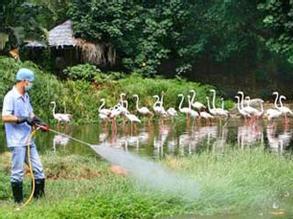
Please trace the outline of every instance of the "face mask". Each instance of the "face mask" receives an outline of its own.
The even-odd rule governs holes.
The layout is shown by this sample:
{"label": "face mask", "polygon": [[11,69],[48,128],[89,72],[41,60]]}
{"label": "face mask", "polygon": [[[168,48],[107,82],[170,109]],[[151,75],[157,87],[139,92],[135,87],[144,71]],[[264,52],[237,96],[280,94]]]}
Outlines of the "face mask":
{"label": "face mask", "polygon": [[25,91],[29,91],[32,87],[33,84],[30,82],[29,81],[28,85],[25,86]]}

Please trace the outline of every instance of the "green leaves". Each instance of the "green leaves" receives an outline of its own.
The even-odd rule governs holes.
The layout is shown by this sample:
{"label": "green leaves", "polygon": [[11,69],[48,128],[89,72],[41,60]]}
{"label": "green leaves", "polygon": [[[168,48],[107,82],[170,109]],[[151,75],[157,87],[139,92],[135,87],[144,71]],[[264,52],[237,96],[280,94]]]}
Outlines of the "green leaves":
{"label": "green leaves", "polygon": [[273,51],[282,55],[285,55],[290,63],[293,63],[293,40],[292,36],[293,30],[293,1],[273,0],[275,1],[263,1],[258,5],[258,9],[263,12],[264,16],[263,21],[262,19],[264,25],[267,29],[269,33],[266,37],[266,45]]}

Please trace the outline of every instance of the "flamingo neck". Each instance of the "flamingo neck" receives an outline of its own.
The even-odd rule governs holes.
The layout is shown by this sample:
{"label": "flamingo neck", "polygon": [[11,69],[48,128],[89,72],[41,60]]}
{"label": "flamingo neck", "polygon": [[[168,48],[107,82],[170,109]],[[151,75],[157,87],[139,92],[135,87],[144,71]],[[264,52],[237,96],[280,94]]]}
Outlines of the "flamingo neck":
{"label": "flamingo neck", "polygon": [[208,110],[211,111],[209,99],[208,97],[207,100]]}
{"label": "flamingo neck", "polygon": [[277,102],[279,95],[277,91],[276,96],[274,103],[274,106],[277,108],[279,108],[277,104]]}
{"label": "flamingo neck", "polygon": [[140,97],[136,96],[136,109],[139,110],[138,101],[139,103],[139,98]]}
{"label": "flamingo neck", "polygon": [[244,95],[241,91],[240,96],[241,94],[241,102],[240,100],[241,104],[241,108],[244,108]]}
{"label": "flamingo neck", "polygon": [[191,103],[194,103],[195,95],[196,94],[194,90],[191,90],[192,95],[193,94],[191,98]]}
{"label": "flamingo neck", "polygon": [[56,103],[53,103],[53,111],[52,109],[53,113],[53,117],[55,114]]}
{"label": "flamingo neck", "polygon": [[153,103],[153,107],[154,109],[159,102],[159,97],[156,96],[156,98],[155,96],[156,100],[154,104]]}
{"label": "flamingo neck", "polygon": [[181,99],[179,106],[179,110],[183,109],[182,108],[182,105],[184,100],[184,96],[182,94]]}
{"label": "flamingo neck", "polygon": [[280,97],[279,100],[280,107],[278,108],[282,108],[283,106],[282,99],[285,99],[282,97]]}
{"label": "flamingo neck", "polygon": [[102,100],[102,103],[99,108],[99,111],[101,111],[105,104],[105,100]]}
{"label": "flamingo neck", "polygon": [[160,102],[160,107],[164,106],[163,105],[163,94],[162,94]]}
{"label": "flamingo neck", "polygon": [[215,108],[215,101],[216,93],[217,92],[213,91],[213,97],[212,104],[214,110]]}
{"label": "flamingo neck", "polygon": [[222,100],[222,110],[224,110],[224,100]]}
{"label": "flamingo neck", "polygon": [[238,97],[237,100],[237,106],[239,113],[241,110],[240,103],[240,99]]}
{"label": "flamingo neck", "polygon": [[192,98],[188,97],[188,107],[190,111],[191,109],[191,99]]}
{"label": "flamingo neck", "polygon": [[261,111],[261,115],[264,111],[263,104],[261,101],[260,105],[261,109],[260,113]]}

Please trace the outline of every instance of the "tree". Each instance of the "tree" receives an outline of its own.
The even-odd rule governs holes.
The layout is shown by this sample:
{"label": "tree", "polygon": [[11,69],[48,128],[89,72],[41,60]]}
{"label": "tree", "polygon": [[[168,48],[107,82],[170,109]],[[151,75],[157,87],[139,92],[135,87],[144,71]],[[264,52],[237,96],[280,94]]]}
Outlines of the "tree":
{"label": "tree", "polygon": [[263,22],[269,33],[265,38],[266,44],[271,50],[283,55],[285,55],[290,63],[293,63],[293,4],[293,0],[272,0],[268,1],[263,1],[258,5],[258,9],[264,13]]}
{"label": "tree", "polygon": [[69,6],[69,17],[73,20],[74,30],[77,37],[81,37],[90,41],[100,43],[113,44],[122,60],[123,65],[131,70],[135,70],[143,73],[149,75],[155,74],[163,61],[170,59],[175,60],[176,67],[178,72],[189,70],[195,60],[208,53],[217,62],[224,62],[235,55],[242,54],[255,49],[258,36],[256,32],[260,27],[260,12],[256,10],[257,4],[255,0],[228,0],[222,1],[212,0],[208,1],[204,0],[190,1],[174,0],[154,2],[146,1],[139,2],[129,1],[114,1],[108,2],[100,0],[87,1],[85,0],[73,0]]}

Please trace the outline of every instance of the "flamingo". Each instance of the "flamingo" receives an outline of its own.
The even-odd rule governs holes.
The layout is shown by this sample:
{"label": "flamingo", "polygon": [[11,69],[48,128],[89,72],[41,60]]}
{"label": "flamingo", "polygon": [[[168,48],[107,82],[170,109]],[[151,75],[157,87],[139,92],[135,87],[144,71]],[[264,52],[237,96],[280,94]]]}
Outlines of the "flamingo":
{"label": "flamingo", "polygon": [[[259,112],[258,110],[254,108],[249,105],[245,106],[244,108],[244,93],[241,91],[236,92],[241,95],[241,104],[242,110],[243,110],[249,114],[251,116],[256,116]],[[247,99],[247,103],[250,104],[249,103],[248,99],[250,99],[250,97]]]}
{"label": "flamingo", "polygon": [[55,113],[56,103],[57,102],[53,101],[50,103],[53,104],[53,115],[54,119],[55,119],[59,122],[57,123],[62,122],[70,122],[70,121],[72,117],[72,115],[71,114],[59,113]]}
{"label": "flamingo", "polygon": [[147,107],[143,107],[139,108],[138,104],[139,100],[139,96],[136,94],[132,96],[136,98],[136,108],[139,113],[143,115],[153,115],[153,114]]}
{"label": "flamingo", "polygon": [[213,107],[213,110],[210,106],[209,97],[206,97],[208,109],[211,115],[216,116],[217,116],[217,112]]}
{"label": "flamingo", "polygon": [[228,110],[225,110],[224,103],[224,99],[222,96],[221,100],[222,102],[221,108],[217,108],[218,114],[227,118],[228,116],[229,118],[229,114]]}
{"label": "flamingo", "polygon": [[277,105],[277,101],[279,96],[278,92],[274,91],[276,92],[273,92],[273,95],[276,95],[274,103],[274,107],[276,108],[271,108],[266,110],[265,115],[268,119],[270,122],[273,119],[280,117],[282,114],[283,113],[279,110],[279,106]]}
{"label": "flamingo", "polygon": [[288,107],[284,106],[283,107],[282,99],[286,100],[286,97],[283,95],[282,94],[279,98],[280,107],[278,108],[282,113],[285,117],[285,121],[287,122],[288,121],[287,118],[287,114],[290,114],[292,117],[293,113]]}
{"label": "flamingo", "polygon": [[130,113],[126,113],[125,115],[128,120],[132,123],[141,123],[141,120],[135,115]]}
{"label": "flamingo", "polygon": [[[120,99],[118,105],[120,106],[120,110],[122,114],[124,114],[129,113],[128,109],[126,108],[128,108],[128,104],[127,100],[124,100],[124,96],[126,95],[125,93],[121,93],[120,95]],[[125,103],[125,107],[124,105]]]}
{"label": "flamingo", "polygon": [[181,97],[181,100],[179,106],[179,110],[182,114],[183,113],[187,115],[190,114],[190,110],[189,107],[183,107],[182,109],[182,105],[184,100],[184,95],[182,94],[178,94],[178,97]]}
{"label": "flamingo", "polygon": [[226,112],[221,108],[217,108],[215,107],[216,91],[214,89],[210,89],[210,93],[211,92],[213,93],[212,108],[213,106],[214,116],[219,115],[217,116],[221,116],[228,117],[229,116],[227,112]]}
{"label": "flamingo", "polygon": [[68,136],[60,134],[56,135],[55,134],[53,141],[53,150],[55,154],[56,150],[56,144],[62,145],[64,146],[68,144],[69,140],[70,140]]}
{"label": "flamingo", "polygon": [[200,113],[200,117],[204,119],[206,119],[204,120],[211,122],[209,121],[215,117],[213,116],[209,113],[205,111],[201,111]]}
{"label": "flamingo", "polygon": [[103,97],[100,101],[103,103],[100,105],[98,112],[99,110],[99,114],[103,114],[107,116],[111,113],[111,110],[109,109],[103,108],[105,104],[105,100]]}
{"label": "flamingo", "polygon": [[172,107],[171,107],[167,109],[167,112],[168,116],[173,117],[177,116],[177,111]]}
{"label": "flamingo", "polygon": [[191,96],[189,95],[187,95],[189,105],[188,109],[189,107],[189,113],[192,118],[194,118],[194,119],[199,117],[200,116],[198,112],[194,110],[191,109],[192,102],[191,101]]}
{"label": "flamingo", "polygon": [[141,120],[135,115],[130,113],[126,113],[125,116],[130,122],[131,124],[131,134],[133,129],[133,124],[136,123],[141,123]]}
{"label": "flamingo", "polygon": [[167,113],[164,107],[163,108],[163,103],[164,93],[162,90],[161,94],[161,98],[160,102],[161,112],[163,116],[167,116]]}
{"label": "flamingo", "polygon": [[[153,109],[156,114],[161,115],[166,115],[166,111],[165,110],[162,106],[162,102],[160,101],[160,97],[157,95],[152,96],[157,99],[156,100],[156,101],[153,105]],[[158,105],[159,103],[159,107]]]}
{"label": "flamingo", "polygon": [[101,113],[99,113],[99,116],[100,120],[104,121],[108,121],[109,118],[108,115]]}
{"label": "flamingo", "polygon": [[260,112],[259,110],[255,109],[255,108],[250,106],[250,98],[251,97],[247,96],[245,98],[247,105],[247,106],[242,109],[244,110],[249,113],[249,114],[253,116],[257,116]]}
{"label": "flamingo", "polygon": [[245,120],[248,116],[250,118],[251,117],[250,114],[245,111],[241,108],[240,101],[240,97],[239,96],[235,96],[235,97],[237,100],[237,108],[239,112],[244,118]]}
{"label": "flamingo", "polygon": [[199,111],[202,109],[205,109],[206,107],[205,105],[197,101],[194,101],[196,94],[197,93],[193,90],[188,91],[193,94],[191,99],[192,107],[193,107]]}

